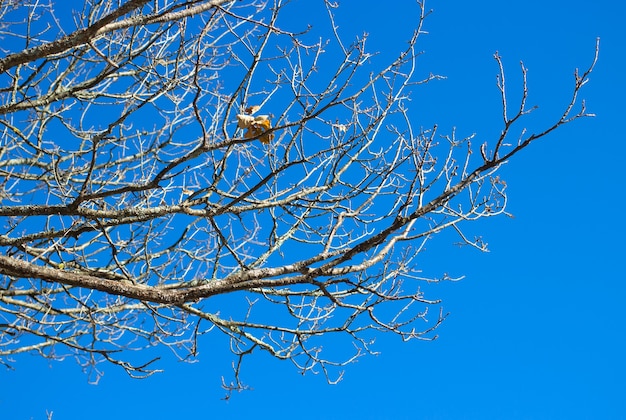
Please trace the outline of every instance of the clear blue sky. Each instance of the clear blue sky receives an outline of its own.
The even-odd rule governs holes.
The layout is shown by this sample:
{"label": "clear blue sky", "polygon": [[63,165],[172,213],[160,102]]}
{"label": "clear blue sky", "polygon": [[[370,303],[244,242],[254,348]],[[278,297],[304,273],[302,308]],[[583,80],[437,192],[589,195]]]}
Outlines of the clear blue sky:
{"label": "clear blue sky", "polygon": [[[554,116],[566,101],[575,67],[585,67],[591,62],[596,36],[601,38],[600,60],[583,95],[596,118],[578,121],[527,149],[501,172],[508,184],[509,210],[516,218],[491,218],[472,227],[489,242],[491,253],[455,248],[443,236],[429,249],[424,268],[466,276],[463,282],[440,284],[428,292],[444,300],[444,308],[451,313],[434,342],[403,343],[395,337],[380,337],[376,344],[382,355],[362,359],[348,367],[343,382],[330,387],[321,376],[300,376],[294,367],[260,354],[248,361],[243,378],[255,390],[234,395],[230,402],[221,401],[220,375],[229,374],[230,360],[224,341],[209,335],[201,344],[200,363],[188,365],[164,359],[165,372],[144,380],[131,380],[123,371],[105,365],[106,373],[97,386],[91,385],[73,361],[48,362],[32,356],[19,357],[15,372],[0,368],[0,419],[46,419],[46,410],[55,412],[53,419],[268,418],[374,418],[457,419],[626,418],[626,271],[624,267],[625,204],[623,163],[626,143],[621,125],[624,121],[626,92],[626,6],[623,2],[574,0],[481,1],[430,0],[427,7],[435,9],[424,26],[430,35],[421,39],[420,71],[443,74],[448,78],[417,91],[414,103],[419,125],[439,124],[442,132],[456,127],[460,136],[475,133],[483,139],[499,131],[498,97],[495,85],[496,66],[491,54],[499,50],[513,81],[521,59],[529,69],[530,103],[540,105],[535,122]],[[409,35],[415,9],[413,0],[342,0],[341,26],[348,33],[370,32],[370,48],[393,52],[403,47],[402,40]],[[296,11],[302,3],[317,0],[294,0],[294,18],[313,24],[322,17]]]}

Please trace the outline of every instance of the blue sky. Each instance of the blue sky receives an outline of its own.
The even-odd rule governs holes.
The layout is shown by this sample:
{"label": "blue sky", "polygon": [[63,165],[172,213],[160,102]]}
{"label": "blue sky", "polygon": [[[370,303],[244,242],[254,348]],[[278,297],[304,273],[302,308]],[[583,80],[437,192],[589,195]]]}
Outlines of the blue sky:
{"label": "blue sky", "polygon": [[[571,89],[574,67],[585,68],[591,62],[596,36],[601,38],[600,59],[583,94],[596,118],[575,122],[522,152],[500,172],[508,184],[509,210],[515,217],[490,218],[470,227],[486,237],[491,253],[453,247],[444,235],[425,253],[424,268],[467,276],[462,282],[440,284],[430,290],[450,313],[436,341],[402,343],[397,337],[381,336],[376,343],[381,356],[364,358],[347,368],[343,382],[330,387],[320,375],[300,376],[294,367],[260,354],[248,361],[243,379],[255,389],[222,402],[221,376],[229,374],[230,360],[225,341],[216,336],[205,337],[198,364],[179,363],[165,357],[164,372],[144,380],[132,380],[121,371],[110,366],[98,385],[90,385],[74,361],[50,362],[34,357],[20,357],[15,371],[0,370],[0,409],[6,419],[45,419],[47,410],[54,412],[54,419],[167,418],[394,418],[444,419],[535,418],[626,418],[626,316],[622,307],[626,297],[626,276],[623,262],[625,229],[622,163],[626,142],[620,126],[625,108],[626,6],[619,1],[531,0],[525,2],[432,0],[426,6],[435,10],[424,25],[429,34],[421,39],[420,71],[442,74],[448,78],[415,91],[414,105],[419,124],[428,127],[437,121],[443,133],[455,126],[459,135],[475,134],[485,139],[500,131],[499,101],[494,79],[498,69],[491,55],[497,50],[503,57],[512,85],[517,79],[520,59],[529,70],[530,105],[540,105],[532,121],[538,124],[559,114]],[[404,47],[401,41],[409,36],[416,8],[413,1],[342,0],[341,26],[346,33],[370,32],[370,49],[393,53]],[[297,11],[302,0],[293,1],[294,18],[314,24],[320,17]]]}

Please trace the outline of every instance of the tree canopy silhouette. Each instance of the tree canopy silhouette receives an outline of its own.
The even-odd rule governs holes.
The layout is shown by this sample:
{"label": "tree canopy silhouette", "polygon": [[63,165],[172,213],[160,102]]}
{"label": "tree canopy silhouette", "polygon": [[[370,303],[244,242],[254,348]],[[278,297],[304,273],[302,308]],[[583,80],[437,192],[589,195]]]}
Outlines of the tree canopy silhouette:
{"label": "tree canopy silhouette", "polygon": [[[379,333],[390,332],[404,339],[430,339],[445,315],[437,299],[423,294],[421,284],[446,278],[423,278],[417,258],[429,238],[446,229],[455,231],[463,242],[484,251],[486,244],[463,233],[464,223],[505,213],[507,187],[496,171],[525,147],[575,119],[591,116],[578,96],[595,64],[598,48],[590,67],[574,76],[572,94],[552,123],[531,132],[524,129],[524,117],[535,108],[527,105],[526,67],[521,66],[520,102],[509,102],[502,59],[495,54],[502,108],[501,135],[482,141],[438,133],[436,126],[422,129],[410,109],[410,92],[440,76],[418,72],[416,49],[428,11],[421,1],[414,31],[402,53],[384,66],[373,60],[364,36],[350,42],[342,38],[335,19],[336,3],[326,0],[315,3],[329,12],[321,30],[282,17],[298,4],[280,0],[107,0],[84,2],[82,9],[71,10],[62,2],[1,2],[0,131],[0,362],[10,366],[18,353],[33,352],[57,360],[71,355],[97,379],[101,362],[109,361],[140,377],[158,370],[156,360],[138,360],[137,351],[156,346],[171,349],[180,359],[195,359],[200,335],[228,335],[234,357],[234,377],[223,384],[232,390],[243,387],[239,375],[243,358],[259,350],[293,362],[301,371],[322,370],[331,382],[341,378],[341,367],[364,354],[375,352],[372,342]],[[322,342],[333,348],[331,358],[322,351]]]}

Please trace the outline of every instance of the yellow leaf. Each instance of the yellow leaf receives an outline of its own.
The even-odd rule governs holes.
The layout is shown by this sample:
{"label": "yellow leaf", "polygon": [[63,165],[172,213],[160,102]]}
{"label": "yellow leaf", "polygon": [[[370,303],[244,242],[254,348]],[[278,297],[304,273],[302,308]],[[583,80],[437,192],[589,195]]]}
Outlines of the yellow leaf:
{"label": "yellow leaf", "polygon": [[271,122],[267,119],[265,120],[261,120],[263,121],[257,122],[257,123],[266,130],[271,129]]}

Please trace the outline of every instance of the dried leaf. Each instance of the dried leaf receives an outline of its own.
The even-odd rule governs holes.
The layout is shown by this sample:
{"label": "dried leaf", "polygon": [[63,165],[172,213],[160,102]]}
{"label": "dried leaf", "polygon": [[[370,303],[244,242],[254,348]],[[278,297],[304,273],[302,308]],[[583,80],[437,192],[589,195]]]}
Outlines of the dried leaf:
{"label": "dried leaf", "polygon": [[269,119],[265,119],[261,120],[255,119],[255,125],[261,126],[262,127],[266,130],[271,129],[271,123]]}
{"label": "dried leaf", "polygon": [[251,127],[249,128],[248,128],[244,135],[244,138],[248,139],[249,138],[253,138],[263,133],[255,127]]}
{"label": "dried leaf", "polygon": [[269,144],[274,138],[274,133],[267,133],[259,137],[259,140],[264,144]]}
{"label": "dried leaf", "polygon": [[[244,114],[237,114],[238,127],[246,130],[244,134],[244,139],[257,138],[264,144],[269,144],[274,138],[274,133],[267,133],[272,127],[269,115],[261,115],[254,117]],[[250,112],[254,112],[261,107],[256,106],[257,107]],[[248,109],[244,110],[247,114]]]}
{"label": "dried leaf", "polygon": [[257,122],[268,121],[270,120],[270,116],[268,115],[259,115],[255,117],[254,116],[254,121]]}
{"label": "dried leaf", "polygon": [[238,128],[249,128],[254,121],[255,121],[255,118],[249,115],[239,114],[235,117],[237,118],[237,124]]}
{"label": "dried leaf", "polygon": [[248,106],[244,111],[246,114],[251,115],[258,111],[261,107],[260,105],[251,105],[253,106]]}

